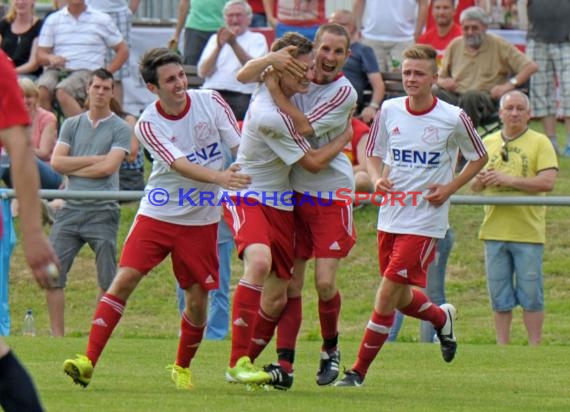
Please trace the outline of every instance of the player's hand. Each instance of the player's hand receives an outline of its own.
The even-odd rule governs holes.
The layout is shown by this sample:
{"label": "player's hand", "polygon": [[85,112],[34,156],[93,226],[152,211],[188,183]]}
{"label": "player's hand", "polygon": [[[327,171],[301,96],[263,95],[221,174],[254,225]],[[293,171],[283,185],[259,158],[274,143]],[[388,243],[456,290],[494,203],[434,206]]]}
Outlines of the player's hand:
{"label": "player's hand", "polygon": [[[47,289],[51,288],[55,279],[59,272],[59,263],[50,242],[42,232],[39,231],[36,233],[24,235],[24,240],[23,244],[26,260],[31,269],[34,276],[37,282],[42,288]],[[50,272],[50,264],[52,269],[54,264],[57,269],[56,273]]]}
{"label": "player's hand", "polygon": [[423,198],[432,204],[432,205],[436,206],[440,206],[446,202],[451,195],[451,193],[448,189],[447,185],[436,184],[432,184],[427,186],[429,193]]}
{"label": "player's hand", "polygon": [[215,182],[225,189],[236,191],[241,190],[247,188],[251,182],[251,176],[240,173],[239,172],[241,169],[238,164],[232,164],[229,168],[219,173],[219,175]]}
{"label": "player's hand", "polygon": [[379,177],[381,178],[377,179],[374,185],[374,191],[377,192],[382,192],[387,193],[392,191],[394,186],[394,183],[389,179],[385,177]]}
{"label": "player's hand", "polygon": [[283,72],[288,72],[296,78],[300,78],[304,77],[308,68],[306,64],[297,61],[290,53],[291,51],[296,50],[296,46],[291,45],[279,50],[275,52],[271,52],[268,56],[270,64],[277,70]]}

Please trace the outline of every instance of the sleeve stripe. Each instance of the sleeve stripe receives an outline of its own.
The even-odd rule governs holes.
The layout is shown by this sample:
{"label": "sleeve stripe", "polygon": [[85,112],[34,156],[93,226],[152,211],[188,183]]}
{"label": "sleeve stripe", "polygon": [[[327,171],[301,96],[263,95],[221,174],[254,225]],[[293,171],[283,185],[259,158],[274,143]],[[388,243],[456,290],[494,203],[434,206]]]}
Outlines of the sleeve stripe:
{"label": "sleeve stripe", "polygon": [[310,146],[308,143],[308,141],[295,130],[293,122],[291,118],[279,110],[278,111],[282,118],[285,124],[295,143],[306,153],[310,150]]}
{"label": "sleeve stripe", "polygon": [[466,130],[473,145],[480,157],[482,157],[486,154],[486,150],[483,144],[481,139],[477,133],[470,118],[468,116],[462,109],[460,113],[460,118]]}
{"label": "sleeve stripe", "polygon": [[227,103],[218,92],[213,92],[212,94],[213,100],[217,103],[222,107],[232,126],[235,130],[238,135],[241,135],[241,133],[235,117],[231,109]]}
{"label": "sleeve stripe", "polygon": [[143,120],[140,124],[139,128],[141,136],[156,153],[165,161],[170,165],[174,162],[175,158],[160,141],[154,133],[151,126],[151,123]]}
{"label": "sleeve stripe", "polygon": [[378,134],[378,130],[380,122],[380,114],[381,108],[376,115],[372,124],[370,128],[368,142],[367,140],[366,151],[366,155],[369,157],[373,156],[373,152],[375,144],[376,139]]}
{"label": "sleeve stripe", "polygon": [[351,91],[351,87],[347,86],[342,86],[332,98],[330,101],[326,102],[320,106],[318,106],[313,110],[309,114],[307,117],[309,122],[313,123],[323,117],[329,112],[333,110],[341,105],[347,100],[350,95]]}

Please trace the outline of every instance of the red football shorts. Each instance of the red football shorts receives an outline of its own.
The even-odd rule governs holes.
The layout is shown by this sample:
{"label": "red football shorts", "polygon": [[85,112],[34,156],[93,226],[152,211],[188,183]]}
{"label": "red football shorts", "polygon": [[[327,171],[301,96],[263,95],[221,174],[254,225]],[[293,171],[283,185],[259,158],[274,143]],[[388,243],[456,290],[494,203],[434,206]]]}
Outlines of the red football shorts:
{"label": "red football shorts", "polygon": [[294,256],[294,223],[293,212],[278,209],[260,204],[249,205],[244,202],[237,202],[236,198],[232,197],[233,204],[224,201],[224,217],[227,224],[232,230],[239,258],[243,259],[244,250],[251,244],[265,244],[271,249],[272,271],[281,279],[291,279]]}
{"label": "red football shorts", "polygon": [[352,205],[342,201],[326,201],[326,205],[316,197],[311,197],[312,201],[307,201],[308,195],[295,193],[295,206],[294,210],[295,222],[295,258],[307,260],[313,257],[320,258],[342,258],[346,257],[356,242],[356,232],[352,212]]}
{"label": "red football shorts", "polygon": [[379,230],[377,234],[378,245],[379,265],[381,275],[395,282],[400,283],[414,285],[425,288],[427,284],[427,270],[429,265],[434,258],[437,244],[437,239],[424,236],[405,234],[395,234],[384,232]]}
{"label": "red football shorts", "polygon": [[218,270],[219,266],[217,251],[217,223],[201,226],[189,226],[170,223],[151,218],[143,215],[137,215],[124,244],[120,260],[120,266],[133,268],[142,273],[146,274],[171,254],[172,265],[174,274],[181,288],[185,289],[194,284],[199,283],[204,290],[218,289]]}

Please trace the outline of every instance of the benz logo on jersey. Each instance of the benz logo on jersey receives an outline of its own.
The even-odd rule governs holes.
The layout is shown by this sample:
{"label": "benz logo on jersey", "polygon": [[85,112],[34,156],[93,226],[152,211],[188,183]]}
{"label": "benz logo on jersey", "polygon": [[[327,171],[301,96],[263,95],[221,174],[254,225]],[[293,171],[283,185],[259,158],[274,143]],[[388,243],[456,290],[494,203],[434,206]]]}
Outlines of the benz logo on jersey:
{"label": "benz logo on jersey", "polygon": [[190,162],[202,165],[209,163],[214,160],[221,159],[223,156],[220,147],[219,143],[212,143],[203,148],[197,149],[193,152],[186,155],[187,158]]}
{"label": "benz logo on jersey", "polygon": [[440,152],[430,152],[414,150],[406,149],[402,149],[392,148],[392,157],[395,162],[424,165],[431,165],[436,166],[440,164]]}

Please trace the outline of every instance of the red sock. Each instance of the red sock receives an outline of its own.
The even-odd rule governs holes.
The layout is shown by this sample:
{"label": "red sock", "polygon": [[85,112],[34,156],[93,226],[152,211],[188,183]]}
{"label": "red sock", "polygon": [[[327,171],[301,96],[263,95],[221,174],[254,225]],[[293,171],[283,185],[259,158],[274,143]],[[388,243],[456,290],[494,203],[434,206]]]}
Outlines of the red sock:
{"label": "red sock", "polygon": [[412,300],[408,306],[399,310],[405,315],[431,322],[436,329],[441,329],[444,325],[446,321],[446,316],[444,311],[436,305],[432,303],[424,292],[418,289],[414,288],[412,290],[413,295]]}
{"label": "red sock", "polygon": [[277,328],[277,332],[276,345],[277,349],[295,349],[296,345],[296,341],[302,322],[302,297],[295,297],[293,298],[289,298],[285,307],[278,321]]}
{"label": "red sock", "polygon": [[86,355],[91,361],[94,367],[95,366],[103,350],[113,331],[120,320],[124,311],[126,302],[106,292],[98,303],[92,322],[86,351]]}
{"label": "red sock", "polygon": [[262,308],[260,308],[255,319],[254,328],[252,333],[248,351],[248,355],[252,362],[257,358],[262,351],[269,343],[273,335],[279,319],[271,317],[264,312]]}
{"label": "red sock", "polygon": [[[318,305],[319,316],[321,329],[321,333],[323,340],[322,350],[329,352],[336,350],[336,345],[338,333],[338,322],[341,306],[341,297],[338,290],[334,297],[328,301],[319,300]],[[326,343],[331,340],[335,341],[334,346],[328,345]]]}
{"label": "red sock", "polygon": [[238,359],[247,355],[252,332],[256,315],[260,305],[261,291],[261,286],[253,285],[240,280],[234,294],[232,310],[232,338],[230,360],[230,367],[234,367]]}
{"label": "red sock", "polygon": [[182,312],[181,321],[181,335],[180,337],[176,361],[176,365],[186,368],[189,367],[190,363],[195,355],[202,340],[204,332],[205,326],[206,325],[198,326],[194,324],[189,320],[184,312]]}
{"label": "red sock", "polygon": [[286,305],[278,321],[277,328],[277,332],[276,345],[278,357],[278,362],[287,373],[292,373],[295,354],[296,342],[302,322],[302,298],[300,297],[289,297]]}
{"label": "red sock", "polygon": [[373,311],[371,318],[368,323],[360,346],[356,363],[353,365],[352,370],[358,372],[362,377],[366,376],[368,368],[379,352],[388,337],[390,328],[393,324],[395,313],[385,316],[383,316]]}

